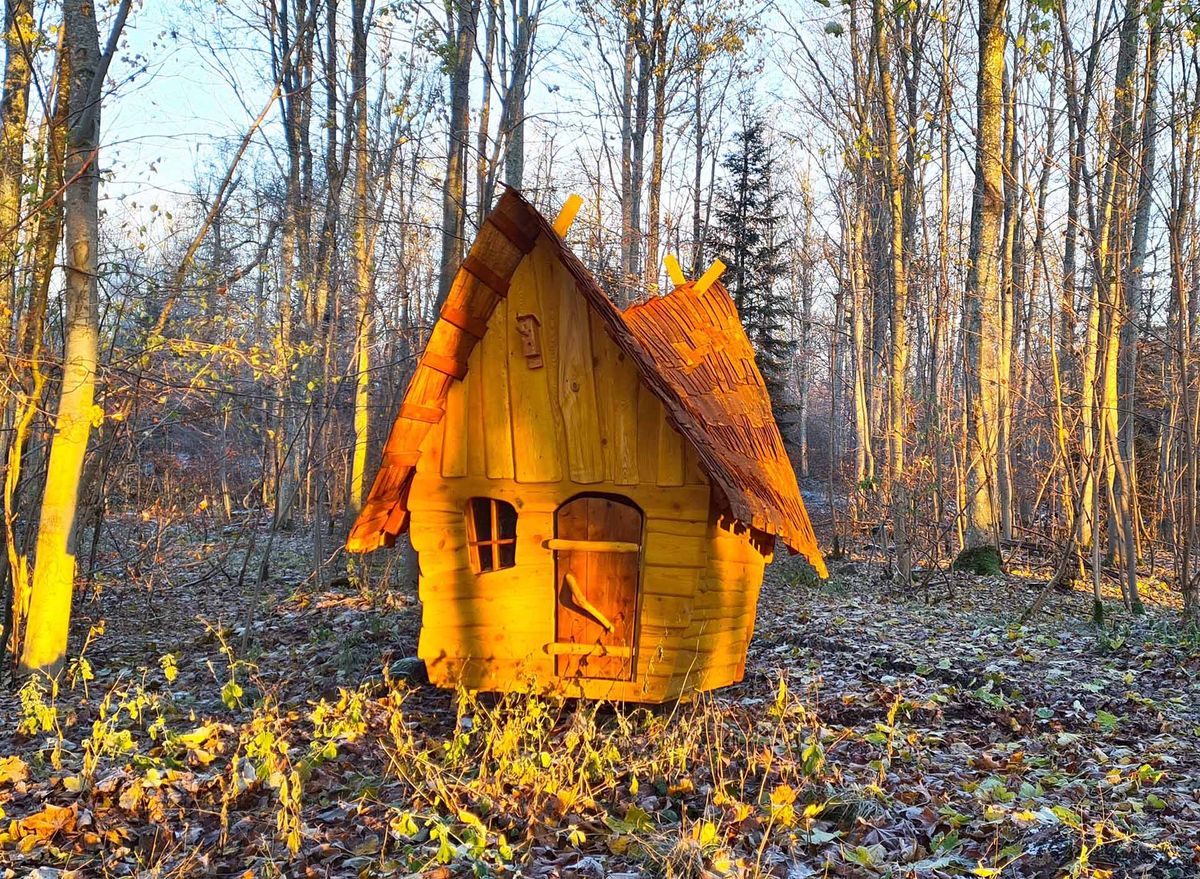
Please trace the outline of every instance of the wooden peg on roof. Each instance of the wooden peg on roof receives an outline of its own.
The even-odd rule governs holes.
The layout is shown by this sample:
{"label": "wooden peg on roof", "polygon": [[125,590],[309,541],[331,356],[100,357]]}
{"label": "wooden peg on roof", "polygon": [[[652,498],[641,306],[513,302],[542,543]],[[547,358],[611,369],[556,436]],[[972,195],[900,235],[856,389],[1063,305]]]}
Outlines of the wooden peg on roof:
{"label": "wooden peg on roof", "polygon": [[567,199],[553,223],[553,227],[560,238],[565,238],[583,204],[583,199],[580,195],[572,193]]}
{"label": "wooden peg on roof", "polygon": [[686,278],[676,257],[672,254],[668,253],[664,258],[664,264],[670,280],[673,285],[677,287],[686,283]]}
{"label": "wooden peg on roof", "polygon": [[704,292],[722,275],[726,268],[725,264],[720,259],[716,259],[695,284],[694,289],[698,292]]}

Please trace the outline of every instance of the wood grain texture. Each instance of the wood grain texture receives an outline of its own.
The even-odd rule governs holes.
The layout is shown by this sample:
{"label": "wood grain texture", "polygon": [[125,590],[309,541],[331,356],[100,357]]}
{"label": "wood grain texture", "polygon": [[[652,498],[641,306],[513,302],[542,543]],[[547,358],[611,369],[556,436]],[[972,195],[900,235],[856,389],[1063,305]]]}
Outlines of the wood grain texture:
{"label": "wood grain texture", "polygon": [[569,278],[558,277],[556,283],[559,298],[557,315],[559,343],[556,350],[558,369],[558,399],[564,427],[569,474],[572,480],[585,485],[601,481],[604,477],[603,459],[600,446],[601,434],[596,395],[588,305]]}
{"label": "wood grain texture", "polygon": [[499,302],[493,314],[492,321],[497,327],[497,332],[488,332],[481,341],[476,378],[482,389],[482,437],[485,453],[487,477],[494,479],[512,479],[514,475],[514,444],[509,379],[510,360],[505,329],[510,318],[508,302]]}
{"label": "wood grain texture", "polygon": [[[423,626],[419,649],[435,684],[655,702],[730,683],[742,677],[764,567],[777,535],[824,569],[748,340],[723,285],[680,287],[669,295],[619,312],[549,224],[516,193],[507,192],[472,247],[467,270],[459,272],[391,428],[379,474],[346,546],[356,552],[388,543],[407,527],[419,556]],[[478,574],[472,572],[465,516],[470,497],[503,499],[518,511],[515,567]],[[540,355],[529,359],[516,315],[537,319]],[[549,543],[554,540],[615,542],[638,552],[597,552],[595,543]],[[561,590],[569,572],[583,601]]]}
{"label": "wood grain texture", "polygon": [[[642,513],[631,504],[613,498],[584,496],[569,501],[560,508],[556,516],[556,537],[572,548],[555,550],[556,625],[554,642],[600,646],[599,654],[565,653],[557,655],[556,672],[561,677],[630,679],[633,672],[632,656],[614,656],[602,649],[609,647],[633,649],[636,645],[636,635],[640,558],[634,553],[597,551],[577,547],[604,542],[640,544],[642,537]],[[598,613],[589,612],[593,606]]]}
{"label": "wood grain texture", "polygon": [[[553,482],[560,480],[564,471],[561,460],[562,434],[561,418],[551,382],[555,362],[552,348],[546,345],[543,357],[548,366],[540,369],[530,369],[526,363],[518,329],[513,321],[505,326],[508,339],[510,395],[512,406],[512,428],[516,479],[522,483]],[[542,304],[542,275],[546,273],[546,249],[540,243],[514,274],[508,304],[512,314],[528,313],[537,315],[542,323],[543,340],[548,336],[548,315]]]}
{"label": "wood grain texture", "polygon": [[[745,526],[782,537],[792,550],[805,554],[823,577],[825,569],[748,340],[729,295],[718,281],[710,286],[684,284],[671,293],[619,312],[545,219],[514,190],[504,194],[467,256],[473,271],[459,270],[447,300],[452,319],[435,323],[425,353],[468,364],[477,340],[461,327],[463,315],[482,320],[490,319],[507,281],[507,296],[512,300],[517,267],[537,263],[532,292],[516,311],[541,315],[549,358],[558,365],[558,351],[576,332],[563,326],[551,300],[572,287],[586,303],[589,322],[595,321],[636,368],[642,383],[662,404],[671,423],[691,445],[705,474],[719,485],[726,509]],[[390,542],[409,520],[402,506],[412,469],[398,465],[382,467],[347,543],[349,551],[365,551]],[[443,407],[451,378],[425,366],[417,366],[404,402],[434,413]],[[386,444],[395,462],[418,447],[429,425],[400,416]],[[579,355],[563,352],[572,369],[546,369],[551,401],[565,392],[587,394],[584,383],[572,390]],[[572,473],[591,480],[596,457],[579,443],[568,449]],[[674,450],[659,443],[654,464],[669,485],[676,481]],[[550,407],[550,425],[530,432],[547,444],[562,428],[559,407]],[[599,422],[594,386],[589,400],[581,397],[572,417]],[[520,480],[522,444],[514,432],[515,467]],[[639,455],[639,479],[644,480],[650,463]],[[524,404],[510,378],[513,408]],[[552,479],[534,467],[525,480]],[[510,376],[517,375],[510,358],[515,347],[509,340]],[[647,413],[639,393],[639,420]],[[639,430],[639,449],[650,439]],[[690,479],[686,459],[682,479]]]}

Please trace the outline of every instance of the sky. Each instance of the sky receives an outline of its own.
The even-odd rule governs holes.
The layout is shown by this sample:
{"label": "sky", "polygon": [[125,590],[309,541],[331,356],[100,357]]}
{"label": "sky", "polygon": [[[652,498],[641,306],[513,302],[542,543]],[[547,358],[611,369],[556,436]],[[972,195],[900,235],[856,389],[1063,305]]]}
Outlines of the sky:
{"label": "sky", "polygon": [[[121,49],[109,73],[114,89],[102,111],[104,166],[110,174],[104,189],[105,210],[137,234],[154,234],[170,225],[162,215],[190,195],[198,178],[218,178],[225,172],[228,154],[261,111],[271,89],[269,65],[260,34],[237,20],[239,4],[206,0],[142,0],[129,16]],[[528,107],[532,114],[528,170],[535,172],[538,146],[553,143],[556,165],[565,178],[583,179],[581,163],[594,163],[601,131],[615,132],[615,119],[600,120],[596,99],[589,93],[601,69],[593,56],[595,49],[564,26],[566,8],[552,2],[539,27],[540,60],[531,82]],[[767,65],[753,82],[751,90],[768,109],[795,85],[774,65]],[[273,109],[253,152],[262,160],[272,161],[262,144],[278,141],[278,111]],[[812,18],[812,10],[825,11],[814,2],[795,0],[795,17]],[[670,132],[668,150],[678,163],[682,158],[681,132]],[[769,55],[771,32],[765,30],[753,50]],[[664,194],[665,208],[671,210],[671,193]],[[477,86],[472,109],[479,105]],[[101,23],[103,41],[107,24]]]}

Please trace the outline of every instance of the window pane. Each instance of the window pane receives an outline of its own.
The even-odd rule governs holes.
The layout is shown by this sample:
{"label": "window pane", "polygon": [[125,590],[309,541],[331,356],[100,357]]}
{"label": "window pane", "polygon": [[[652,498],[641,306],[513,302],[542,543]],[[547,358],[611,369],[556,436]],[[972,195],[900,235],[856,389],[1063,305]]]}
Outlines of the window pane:
{"label": "window pane", "polygon": [[499,568],[505,568],[515,566],[515,542],[501,544],[499,547]]}
{"label": "window pane", "polygon": [[491,526],[491,501],[486,498],[476,498],[471,500],[471,506],[474,523],[474,541],[488,541],[492,539]]}
{"label": "window pane", "polygon": [[495,539],[508,540],[516,539],[516,532],[517,514],[515,508],[506,502],[496,501],[499,533]]}
{"label": "window pane", "polygon": [[494,569],[493,560],[493,549],[491,544],[482,544],[477,547],[481,572],[486,572]]}

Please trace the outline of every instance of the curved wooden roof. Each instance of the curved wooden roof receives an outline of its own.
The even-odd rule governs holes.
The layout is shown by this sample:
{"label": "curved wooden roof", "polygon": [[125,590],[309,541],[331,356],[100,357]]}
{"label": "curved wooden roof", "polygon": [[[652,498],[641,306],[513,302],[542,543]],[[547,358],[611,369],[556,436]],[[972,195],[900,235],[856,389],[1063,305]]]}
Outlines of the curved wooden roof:
{"label": "curved wooden roof", "polygon": [[623,313],[624,321],[653,360],[656,374],[668,381],[673,400],[663,400],[674,420],[698,451],[710,478],[722,488],[731,513],[738,521],[782,538],[792,551],[804,554],[823,577],[827,574],[800,492],[795,473],[772,412],[769,395],[735,305],[724,286],[717,282],[700,292],[690,281],[666,296],[632,306]]}
{"label": "curved wooden roof", "polygon": [[743,525],[780,536],[792,551],[804,554],[823,577],[825,568],[753,354],[729,294],[717,283],[701,294],[688,283],[669,295],[620,312],[544,217],[516,191],[507,190],[485,223],[457,275],[410,383],[384,449],[382,466],[346,542],[349,552],[366,552],[391,543],[408,527],[407,496],[423,439],[442,416],[449,383],[463,377],[471,350],[483,334],[496,303],[506,294],[514,270],[540,237],[546,237],[613,339],[638,367],[644,382],[663,403],[670,421],[695,448],[706,472],[721,491],[731,516]]}

